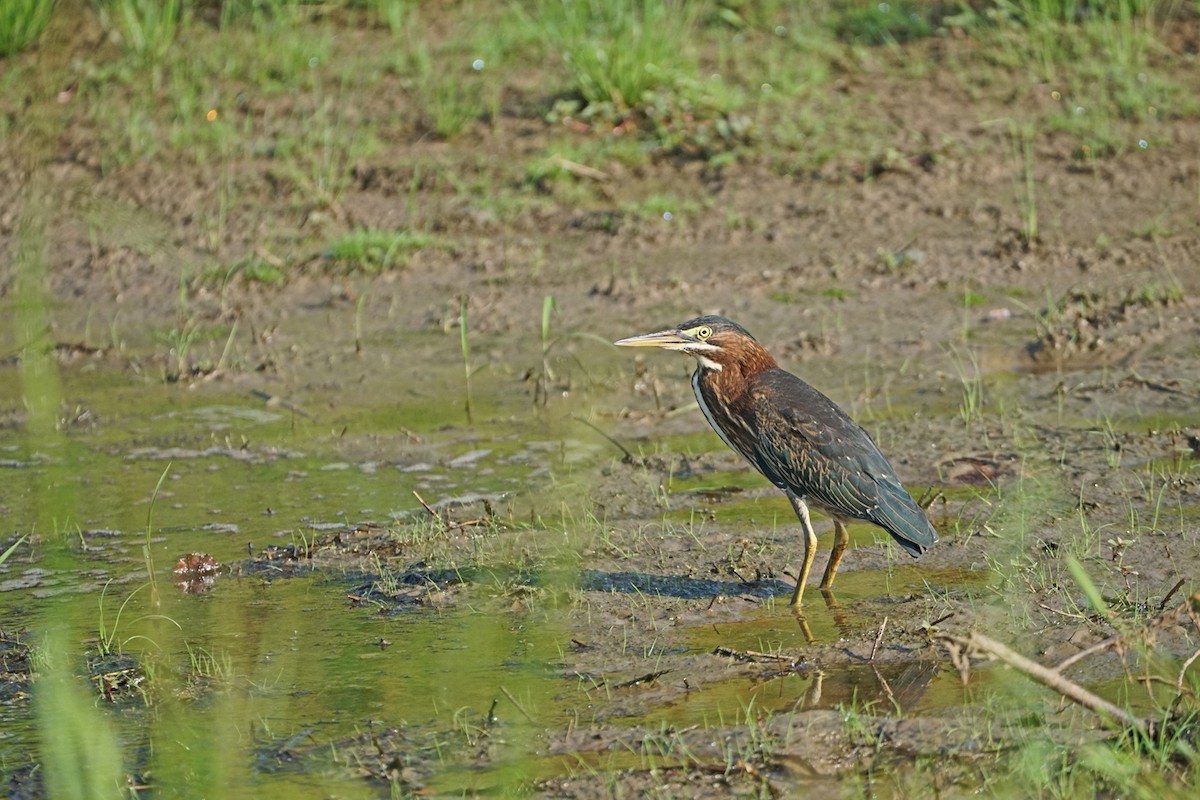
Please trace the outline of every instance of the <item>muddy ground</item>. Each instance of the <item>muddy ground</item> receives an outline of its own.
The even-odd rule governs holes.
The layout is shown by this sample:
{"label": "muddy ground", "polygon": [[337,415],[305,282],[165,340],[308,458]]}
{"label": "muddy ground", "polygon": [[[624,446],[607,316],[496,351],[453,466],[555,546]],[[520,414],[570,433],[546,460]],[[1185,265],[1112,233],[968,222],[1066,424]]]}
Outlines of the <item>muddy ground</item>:
{"label": "muddy ground", "polygon": [[[537,202],[501,215],[419,172],[432,162],[487,191],[513,179],[500,167],[541,153],[562,132],[518,108],[447,143],[409,133],[350,169],[354,177],[333,208],[313,204],[264,157],[237,165],[235,205],[215,254],[199,228],[219,202],[213,169],[181,158],[150,160],[103,172],[93,131],[66,123],[51,143],[13,135],[3,143],[0,233],[9,244],[1,289],[14,296],[13,254],[24,223],[44,224],[44,265],[65,369],[102,358],[118,369],[153,370],[173,362],[169,348],[142,333],[180,325],[180,278],[257,253],[286,259],[290,276],[280,284],[190,282],[185,317],[202,326],[241,322],[237,363],[175,376],[202,391],[260,389],[310,402],[348,386],[366,396],[392,380],[380,368],[422,371],[403,355],[405,336],[456,330],[459,298],[466,296],[480,364],[513,373],[512,392],[535,392],[520,376],[545,296],[556,298],[555,330],[612,340],[705,313],[724,314],[746,325],[780,359],[869,423],[907,485],[944,493],[930,506],[942,543],[912,564],[867,533],[858,533],[839,580],[856,588],[852,601],[828,605],[812,590],[801,622],[821,629],[809,645],[767,654],[719,646],[720,628],[784,610],[798,540],[791,524],[767,530],[720,521],[723,501],[771,496],[765,483],[731,494],[676,495],[671,504],[713,516],[702,553],[680,538],[646,535],[645,523],[661,514],[659,488],[685,472],[695,477],[748,469],[716,445],[699,455],[660,451],[657,437],[705,431],[693,405],[682,359],[666,354],[615,353],[584,337],[561,345],[549,402],[601,375],[589,420],[639,454],[628,464],[615,449],[589,480],[586,504],[605,513],[610,537],[580,553],[582,612],[568,615],[572,643],[559,668],[620,688],[595,695],[594,724],[545,733],[546,754],[650,749],[646,732],[621,720],[725,680],[760,682],[798,673],[820,693],[820,677],[853,667],[874,672],[860,692],[875,702],[916,703],[932,671],[951,669],[947,651],[931,633],[998,629],[1028,656],[1052,664],[1148,621],[1198,590],[1200,493],[1200,266],[1200,129],[1193,119],[1159,121],[1150,147],[1083,161],[1071,136],[1043,131],[1032,141],[1040,235],[1030,244],[1021,235],[1022,160],[1014,157],[1005,118],[1048,100],[1052,86],[1024,83],[969,90],[936,65],[922,81],[881,71],[847,73],[833,89],[872,105],[895,122],[890,154],[870,162],[847,158],[789,175],[773,156],[747,149],[722,166],[667,153],[638,166],[591,164],[603,174],[573,177],[591,198],[581,205],[532,188]],[[698,796],[819,788],[847,775],[861,790],[881,770],[934,777],[945,788],[978,784],[977,762],[995,758],[1003,732],[964,728],[960,710],[910,717],[873,707],[859,735],[849,735],[841,712],[798,703],[725,728],[671,730],[673,746],[691,753],[656,771],[634,764],[619,780],[629,796],[646,787]],[[414,218],[448,245],[420,250],[406,266],[372,276],[331,267],[321,249],[322,236],[359,227],[389,229]],[[1086,610],[1060,559],[1082,527],[1097,532],[1091,569],[1118,615],[1117,627]],[[1163,654],[1190,656],[1198,631],[1178,619],[1155,629]],[[542,782],[549,796],[607,796],[613,786],[574,775]],[[1125,662],[1110,649],[1088,659],[1073,677],[1086,682],[1122,674]],[[418,765],[396,775],[386,753],[364,771],[415,790],[431,777]],[[697,203],[669,220],[629,209],[651,193]],[[961,368],[982,375],[983,410],[964,423]],[[112,320],[143,346],[134,360],[94,334]],[[351,320],[359,297],[368,350],[395,352],[370,363],[354,356]],[[889,594],[875,576],[899,567],[917,575]],[[56,97],[30,94],[26,114],[52,114]],[[702,626],[717,632],[711,652],[686,645]],[[393,101],[349,97],[346,102],[390,114]],[[444,582],[430,602],[452,602],[461,584]],[[403,459],[404,440],[376,444]],[[336,566],[337,545],[326,543],[322,563]],[[920,53],[936,63],[945,42]]]}

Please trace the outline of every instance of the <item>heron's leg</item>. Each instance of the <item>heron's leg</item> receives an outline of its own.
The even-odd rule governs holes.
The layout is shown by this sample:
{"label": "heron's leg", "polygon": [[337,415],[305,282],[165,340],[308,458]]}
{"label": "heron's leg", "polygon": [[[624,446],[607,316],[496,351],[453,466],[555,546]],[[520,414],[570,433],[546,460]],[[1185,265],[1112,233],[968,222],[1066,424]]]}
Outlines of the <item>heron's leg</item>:
{"label": "heron's leg", "polygon": [[849,539],[848,530],[844,522],[836,518],[834,522],[835,532],[835,539],[832,547],[829,561],[820,585],[821,589],[826,592],[830,591],[840,563],[848,544]]}
{"label": "heron's leg", "polygon": [[804,555],[795,590],[790,604],[792,608],[797,608],[801,605],[802,597],[815,554],[817,538],[812,526],[807,506],[803,499],[790,493],[788,496],[804,530]]}

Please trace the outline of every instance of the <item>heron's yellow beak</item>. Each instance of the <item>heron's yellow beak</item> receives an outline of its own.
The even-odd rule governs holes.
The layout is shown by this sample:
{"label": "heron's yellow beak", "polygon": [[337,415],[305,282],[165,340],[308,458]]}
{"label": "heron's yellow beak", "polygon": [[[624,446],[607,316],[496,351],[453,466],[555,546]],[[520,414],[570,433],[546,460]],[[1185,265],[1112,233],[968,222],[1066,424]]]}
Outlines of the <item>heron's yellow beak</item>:
{"label": "heron's yellow beak", "polygon": [[619,346],[642,347],[656,347],[674,350],[681,350],[689,346],[697,345],[699,341],[677,329],[667,330],[624,338],[613,343]]}

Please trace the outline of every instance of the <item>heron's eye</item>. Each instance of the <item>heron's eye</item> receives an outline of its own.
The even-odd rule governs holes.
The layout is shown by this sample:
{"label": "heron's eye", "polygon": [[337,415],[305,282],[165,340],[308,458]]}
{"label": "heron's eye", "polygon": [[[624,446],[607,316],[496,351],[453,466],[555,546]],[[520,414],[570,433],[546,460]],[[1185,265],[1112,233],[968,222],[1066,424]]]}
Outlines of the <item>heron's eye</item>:
{"label": "heron's eye", "polygon": [[708,340],[712,333],[712,329],[707,326],[702,326],[696,330],[696,338],[702,341]]}

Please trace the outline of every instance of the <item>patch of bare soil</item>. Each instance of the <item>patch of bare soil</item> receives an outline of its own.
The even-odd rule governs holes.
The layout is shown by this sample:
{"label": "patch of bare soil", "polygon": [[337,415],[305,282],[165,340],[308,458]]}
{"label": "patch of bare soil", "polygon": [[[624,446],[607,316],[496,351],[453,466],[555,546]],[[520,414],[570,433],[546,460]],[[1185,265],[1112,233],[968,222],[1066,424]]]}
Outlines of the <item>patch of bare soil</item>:
{"label": "patch of bare soil", "polygon": [[[1027,616],[1024,653],[1054,665],[1127,631],[1119,614],[1153,617],[1197,590],[1200,425],[1200,240],[1195,234],[1200,132],[1194,120],[1162,121],[1156,146],[1081,165],[1065,135],[1039,135],[1032,154],[1041,223],[1038,242],[1023,242],[1015,186],[1021,172],[1002,131],[987,123],[1014,101],[1006,91],[973,96],[936,68],[924,81],[869,73],[841,83],[839,90],[886,107],[896,126],[897,157],[790,174],[773,158],[748,152],[722,167],[664,156],[637,167],[603,164],[602,190],[585,209],[549,194],[500,218],[443,182],[421,181],[422,164],[445,163],[460,181],[504,179],[496,164],[521,162],[543,151],[553,132],[545,123],[507,116],[449,143],[399,137],[360,165],[332,214],[285,182],[268,156],[238,165],[236,197],[216,255],[201,243],[197,222],[218,213],[219,191],[211,169],[181,160],[151,160],[104,172],[89,130],[66,127],[32,175],[24,172],[35,144],[17,135],[0,145],[1,237],[12,242],[23,216],[17,186],[54,199],[44,252],[64,365],[128,357],[86,346],[87,308],[131,331],[165,329],[178,324],[181,269],[195,275],[213,261],[284,253],[294,272],[283,285],[194,286],[186,313],[201,321],[240,321],[244,362],[213,377],[227,385],[279,387],[300,398],[377,390],[382,377],[353,359],[350,333],[330,328],[365,296],[362,337],[374,348],[403,348],[405,335],[454,328],[459,297],[468,297],[473,331],[492,365],[518,363],[544,296],[556,298],[556,329],[613,338],[665,327],[703,311],[741,321],[785,363],[866,419],[907,484],[943,491],[930,509],[943,541],[915,563],[866,538],[848,554],[839,583],[859,582],[852,601],[822,603],[815,589],[800,620],[783,610],[799,543],[793,520],[760,526],[721,522],[722,496],[676,499],[713,518],[698,542],[646,531],[661,515],[662,488],[684,471],[700,477],[744,469],[733,453],[663,454],[597,470],[586,493],[609,535],[580,553],[579,607],[567,617],[573,640],[559,667],[595,687],[584,725],[545,733],[544,753],[563,756],[562,771],[538,784],[547,797],[610,796],[571,759],[618,751],[662,758],[660,770],[633,762],[619,777],[625,792],[718,796],[830,789],[833,777],[922,764],[952,789],[977,759],[994,757],[995,740],[962,727],[958,710],[895,716],[888,709],[920,706],[924,686],[951,661],[932,634],[988,627],[990,617]],[[670,412],[693,404],[683,365],[666,355],[623,363],[588,339],[565,343],[557,355],[617,376],[598,397],[594,420],[626,445],[705,429],[700,414]],[[393,229],[422,218],[448,246],[422,250],[407,266],[375,276],[333,274],[322,257],[325,239],[357,227]],[[732,680],[755,686],[795,680],[805,687],[780,706],[721,727],[624,724]],[[238,568],[273,577],[320,563],[363,570],[388,545],[365,529],[322,538],[309,552],[267,552]],[[419,756],[431,748],[388,732],[364,738],[363,774],[417,791],[432,777]],[[463,578],[412,565],[389,598],[368,580],[358,589],[365,603],[453,603]],[[1067,576],[1063,546],[1082,526],[1095,533],[1086,556],[1117,618],[1088,610]],[[772,652],[720,642],[722,627],[757,621],[782,616],[802,640]],[[695,200],[703,210],[665,219],[628,210],[649,193]],[[1132,656],[1112,646],[1096,650],[1073,680],[1121,675]],[[1181,620],[1156,633],[1162,655],[1190,656],[1197,632]],[[966,408],[964,369],[983,381],[983,411]],[[901,566],[931,578],[890,592],[886,576]],[[389,109],[386,97],[346,97],[364,115]],[[738,501],[774,496],[765,484],[738,494]],[[140,371],[169,356],[159,350],[129,366]],[[857,694],[836,694],[831,688],[853,673]],[[862,709],[851,726],[837,699]],[[708,629],[712,646],[696,646],[696,631]],[[399,354],[394,369],[422,370]],[[0,290],[11,294],[15,278],[7,269]]]}

